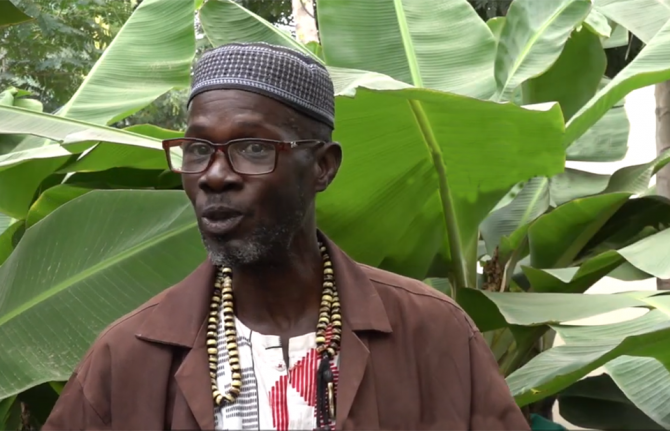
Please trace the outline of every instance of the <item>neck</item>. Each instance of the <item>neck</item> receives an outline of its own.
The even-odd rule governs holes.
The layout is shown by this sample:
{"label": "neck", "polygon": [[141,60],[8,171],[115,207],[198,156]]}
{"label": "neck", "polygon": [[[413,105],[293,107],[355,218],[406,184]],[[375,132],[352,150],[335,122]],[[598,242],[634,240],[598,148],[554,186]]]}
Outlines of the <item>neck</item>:
{"label": "neck", "polygon": [[313,330],[320,305],[323,280],[323,263],[314,229],[296,235],[285,256],[278,256],[274,264],[259,264],[233,268],[233,285],[235,300],[236,316],[252,329],[267,333],[292,333],[296,335],[307,330]]}

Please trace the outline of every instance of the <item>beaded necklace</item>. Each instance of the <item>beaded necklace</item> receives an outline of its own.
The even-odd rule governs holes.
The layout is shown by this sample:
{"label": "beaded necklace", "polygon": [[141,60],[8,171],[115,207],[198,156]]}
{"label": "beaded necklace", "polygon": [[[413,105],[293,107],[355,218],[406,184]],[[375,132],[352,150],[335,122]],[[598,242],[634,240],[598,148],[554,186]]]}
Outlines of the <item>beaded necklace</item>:
{"label": "beaded necklace", "polygon": [[[242,379],[237,342],[237,337],[233,304],[232,269],[227,267],[219,267],[213,291],[208,321],[206,342],[211,380],[211,386],[214,404],[218,407],[225,403],[230,404],[235,402],[241,391]],[[339,350],[341,338],[341,321],[340,304],[331,261],[325,246],[319,242],[319,248],[322,256],[324,277],[318,324],[316,330],[316,349],[321,358],[316,377],[316,399],[317,429],[322,430],[329,430],[335,417],[335,401],[333,375],[330,364]],[[219,316],[223,310],[223,326],[231,373],[231,386],[225,394],[219,390],[217,382],[218,353],[217,344],[219,325]]]}

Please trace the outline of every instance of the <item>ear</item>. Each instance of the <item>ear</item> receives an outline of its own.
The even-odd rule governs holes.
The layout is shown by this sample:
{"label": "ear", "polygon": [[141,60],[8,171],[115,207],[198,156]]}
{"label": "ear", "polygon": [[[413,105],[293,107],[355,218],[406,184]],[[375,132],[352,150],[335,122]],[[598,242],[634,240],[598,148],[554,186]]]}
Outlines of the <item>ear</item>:
{"label": "ear", "polygon": [[342,161],[342,149],[340,144],[336,142],[328,142],[316,152],[315,167],[315,192],[317,193],[325,191],[336,176]]}

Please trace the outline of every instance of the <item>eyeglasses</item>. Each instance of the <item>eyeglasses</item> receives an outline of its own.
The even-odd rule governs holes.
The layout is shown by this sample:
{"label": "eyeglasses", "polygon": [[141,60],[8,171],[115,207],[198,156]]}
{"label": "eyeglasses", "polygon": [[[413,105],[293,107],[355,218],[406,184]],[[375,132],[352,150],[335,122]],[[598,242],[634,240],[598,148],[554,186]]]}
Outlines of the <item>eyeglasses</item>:
{"label": "eyeglasses", "polygon": [[315,140],[304,140],[287,142],[265,139],[248,138],[232,140],[221,144],[195,138],[176,138],[163,141],[163,148],[166,154],[169,167],[173,172],[182,174],[195,174],[205,172],[212,164],[214,160],[214,154],[219,150],[227,156],[231,168],[238,174],[251,175],[261,175],[273,172],[276,166],[277,156],[280,151],[287,151],[295,148],[300,145],[311,144],[323,144],[323,141]]}

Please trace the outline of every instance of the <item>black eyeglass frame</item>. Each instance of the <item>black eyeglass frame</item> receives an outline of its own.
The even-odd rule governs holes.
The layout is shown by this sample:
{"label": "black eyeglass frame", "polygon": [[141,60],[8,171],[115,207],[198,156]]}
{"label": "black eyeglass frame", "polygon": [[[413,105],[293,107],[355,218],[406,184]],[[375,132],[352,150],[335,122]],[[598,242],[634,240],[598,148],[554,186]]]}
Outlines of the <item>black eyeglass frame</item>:
{"label": "black eyeglass frame", "polygon": [[[231,140],[223,143],[215,143],[204,139],[196,138],[174,138],[163,140],[162,145],[170,170],[178,174],[198,174],[206,172],[214,162],[214,157],[218,150],[226,156],[228,163],[233,171],[241,175],[255,176],[260,175],[265,175],[273,173],[276,169],[279,153],[283,151],[289,151],[296,148],[301,145],[312,144],[326,144],[326,141],[312,139],[291,141],[282,141],[259,138],[243,138]],[[233,165],[231,158],[228,152],[228,147],[232,144],[249,141],[260,142],[270,144],[275,146],[274,160],[271,171],[256,174],[242,173],[238,172]],[[174,168],[171,161],[170,149],[178,146],[185,141],[197,142],[209,145],[214,148],[214,152],[210,155],[208,163],[203,169],[196,171],[185,171]]]}

